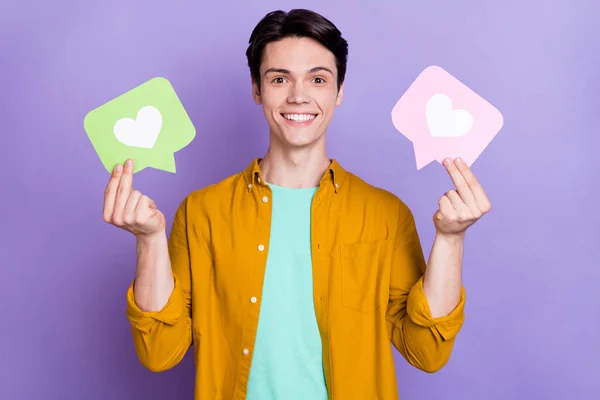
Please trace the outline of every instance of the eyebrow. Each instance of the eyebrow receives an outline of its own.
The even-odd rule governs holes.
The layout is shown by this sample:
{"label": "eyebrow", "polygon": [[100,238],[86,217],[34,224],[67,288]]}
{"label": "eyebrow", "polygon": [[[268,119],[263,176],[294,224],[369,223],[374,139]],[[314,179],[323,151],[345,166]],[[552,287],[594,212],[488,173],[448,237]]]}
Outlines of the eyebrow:
{"label": "eyebrow", "polygon": [[[264,75],[266,75],[273,72],[278,73],[287,74],[291,74],[291,71],[281,68],[270,68],[265,71]],[[316,66],[318,67],[314,67],[307,72],[310,74],[321,71],[325,71],[329,72],[332,76],[334,75],[332,71],[329,68],[321,66]]]}

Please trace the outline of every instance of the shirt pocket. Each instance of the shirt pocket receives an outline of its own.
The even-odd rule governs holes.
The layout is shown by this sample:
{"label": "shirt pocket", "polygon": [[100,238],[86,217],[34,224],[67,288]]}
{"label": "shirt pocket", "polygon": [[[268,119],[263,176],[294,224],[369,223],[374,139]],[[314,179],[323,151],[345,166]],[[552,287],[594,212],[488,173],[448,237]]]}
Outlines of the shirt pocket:
{"label": "shirt pocket", "polygon": [[341,245],[341,269],[342,291],[342,305],[346,308],[366,313],[371,313],[377,310],[381,304],[383,277],[385,258],[385,247],[387,242],[384,240],[369,242],[361,242]]}

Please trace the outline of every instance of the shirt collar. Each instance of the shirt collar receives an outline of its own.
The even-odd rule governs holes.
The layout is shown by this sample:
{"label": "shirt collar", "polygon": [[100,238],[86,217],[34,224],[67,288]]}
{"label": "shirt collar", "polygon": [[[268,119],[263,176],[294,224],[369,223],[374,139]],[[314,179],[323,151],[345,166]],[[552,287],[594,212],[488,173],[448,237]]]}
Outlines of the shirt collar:
{"label": "shirt collar", "polygon": [[[347,173],[336,159],[331,159],[330,164],[322,177],[320,181],[320,186],[327,184],[331,184],[333,187],[336,194],[341,189]],[[244,177],[247,185],[250,189],[252,184],[265,182],[260,172],[259,162],[263,159],[258,157],[253,159],[244,172]]]}

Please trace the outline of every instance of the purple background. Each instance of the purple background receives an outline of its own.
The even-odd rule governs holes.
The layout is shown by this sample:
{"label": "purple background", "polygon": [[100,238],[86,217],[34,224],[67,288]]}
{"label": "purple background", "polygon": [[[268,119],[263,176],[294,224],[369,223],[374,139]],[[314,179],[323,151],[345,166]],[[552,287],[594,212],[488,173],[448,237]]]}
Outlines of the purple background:
{"label": "purple background", "polygon": [[311,8],[332,19],[350,43],[350,53],[345,97],[328,133],[329,152],[347,168],[373,184],[397,193],[413,210],[428,255],[434,234],[431,218],[440,195],[452,187],[448,176],[437,162],[417,172],[411,143],[392,128],[390,109],[422,69],[431,64],[440,65],[496,106],[504,114],[505,126],[472,167],[492,200],[493,210],[469,230],[464,261],[464,281],[468,293],[467,318],[448,366],[433,376],[416,370],[396,355],[399,390],[402,400],[429,399],[593,399],[600,391],[600,302],[597,295],[600,262],[598,136],[600,30],[598,23],[599,8],[591,1],[378,1],[374,2],[260,1],[40,1],[3,2],[0,6],[1,140],[0,165],[3,169],[0,202],[0,399],[26,399],[192,399],[194,369],[191,352],[178,367],[158,375],[144,369],[137,361],[125,312],[125,294],[135,270],[135,237],[101,221],[103,191],[108,178],[82,126],[87,111],[157,75],[170,79],[198,130],[194,141],[176,155],[178,174],[147,169],[136,175],[134,185],[154,199],[170,221],[179,202],[190,192],[238,171],[266,150],[268,137],[261,109],[253,104],[244,52],[253,26],[272,9]]}

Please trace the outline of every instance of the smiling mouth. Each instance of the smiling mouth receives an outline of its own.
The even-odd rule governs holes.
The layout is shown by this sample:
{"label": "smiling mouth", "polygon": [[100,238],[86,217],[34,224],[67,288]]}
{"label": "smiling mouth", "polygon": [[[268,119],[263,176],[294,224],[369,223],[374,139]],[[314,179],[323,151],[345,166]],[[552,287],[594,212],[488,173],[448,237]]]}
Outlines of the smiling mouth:
{"label": "smiling mouth", "polygon": [[300,123],[300,124],[304,123],[308,123],[314,120],[318,114],[310,114],[306,113],[304,114],[281,114],[287,121],[291,122]]}

